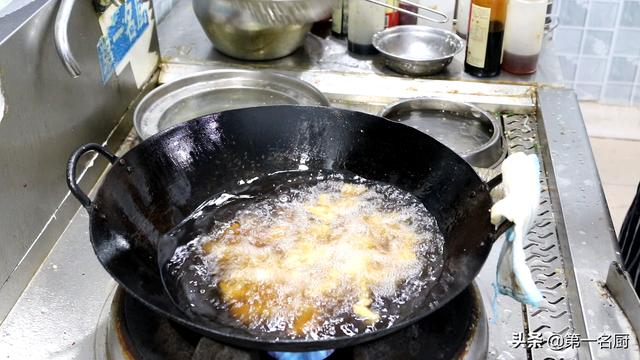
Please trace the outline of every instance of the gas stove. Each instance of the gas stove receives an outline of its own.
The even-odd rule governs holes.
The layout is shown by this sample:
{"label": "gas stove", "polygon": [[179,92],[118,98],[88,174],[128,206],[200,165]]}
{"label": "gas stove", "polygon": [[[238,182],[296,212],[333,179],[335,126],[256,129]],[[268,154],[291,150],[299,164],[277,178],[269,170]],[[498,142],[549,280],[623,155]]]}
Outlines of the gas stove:
{"label": "gas stove", "polygon": [[[456,72],[461,68],[461,60],[456,58],[447,71],[435,79],[415,79],[399,77],[384,70],[377,59],[355,59],[346,54],[343,43],[337,40],[309,37],[304,49],[284,59],[252,65],[225,58],[213,50],[196,21],[184,21],[192,15],[191,1],[179,1],[158,29],[163,61],[156,76],[161,84],[198,71],[225,68],[266,68],[301,78],[321,90],[334,106],[376,114],[383,107],[399,100],[419,96],[430,96],[474,104],[497,115],[502,121],[506,152],[536,153],[541,160],[541,202],[538,214],[524,244],[527,262],[547,302],[540,308],[524,306],[504,296],[494,297],[495,269],[503,239],[496,242],[474,285],[440,311],[414,326],[385,338],[353,348],[335,350],[328,359],[410,358],[473,359],[640,359],[640,349],[630,322],[605,283],[611,262],[617,259],[614,233],[576,99],[571,91],[536,85],[554,77],[544,71],[530,78],[501,77],[492,83],[472,81]],[[80,208],[0,327],[0,359],[114,359],[159,358],[198,359],[225,358],[268,359],[273,357],[267,353],[233,348],[198,336],[155,315],[121,291],[97,261],[89,240],[88,215]],[[626,348],[604,347],[596,340],[607,334],[630,335]],[[550,337],[572,339],[577,336],[583,340],[576,346],[551,346]],[[131,127],[132,111],[128,111],[112,133],[126,133]],[[133,133],[121,145],[118,154],[126,152],[137,141]],[[487,180],[496,174],[497,169],[476,169]],[[108,144],[115,150],[120,142],[110,138]],[[544,55],[541,64],[549,62]]]}
{"label": "gas stove", "polygon": [[[500,108],[507,151],[537,152],[543,161],[541,204],[538,215],[525,243],[525,251],[534,279],[547,301],[541,308],[530,308],[503,296],[495,297],[492,285],[502,239],[496,242],[488,259],[472,287],[439,312],[410,328],[377,341],[346,349],[337,349],[328,359],[407,358],[409,354],[423,358],[454,359],[552,359],[589,358],[590,352],[588,346],[559,349],[518,341],[533,333],[547,338],[554,334],[580,334],[582,305],[588,302],[590,293],[580,295],[578,304],[574,302],[577,284],[573,283],[570,262],[576,262],[563,249],[573,249],[562,231],[567,215],[554,210],[553,204],[558,202],[558,185],[544,155],[544,142],[539,138],[544,130],[537,114],[532,112],[536,105],[523,109],[524,99],[507,96],[505,103],[483,106]],[[156,316],[120,290],[98,262],[89,243],[88,218],[84,209],[80,209],[14,308],[0,328],[0,354],[7,354],[9,359],[37,358],[114,359],[158,358],[199,359],[214,354],[251,359],[269,359],[274,357],[266,353],[233,348],[199,336]],[[629,348],[598,351],[624,359],[636,359],[638,346],[629,323],[618,305],[602,285],[597,284],[597,299],[602,303],[594,309],[602,309],[608,316],[599,320],[603,328],[597,330],[630,335]],[[334,105],[376,112],[376,103],[332,95]],[[117,153],[124,153],[139,141],[132,132]],[[487,180],[495,175],[497,169],[476,169]],[[411,81],[411,87],[426,91],[431,83]],[[321,88],[328,86],[322,81],[332,81],[331,75],[315,81]],[[504,114],[505,108],[515,110]]]}
{"label": "gas stove", "polygon": [[[591,219],[602,199],[590,197],[589,205],[572,212],[558,212],[570,206],[564,194],[572,190],[571,179],[559,177],[569,169],[576,170],[586,158],[555,141],[548,127],[560,124],[542,122],[543,117],[557,119],[553,112],[569,107],[574,99],[562,91],[538,89],[538,102],[528,94],[529,87],[510,85],[496,85],[491,96],[460,94],[473,89],[468,83],[448,82],[450,96],[459,100],[472,97],[485,109],[500,112],[507,151],[536,152],[542,160],[542,191],[539,212],[525,243],[525,253],[535,281],[547,301],[540,309],[524,306],[503,295],[495,298],[493,286],[496,265],[503,238],[496,242],[473,287],[455,301],[474,306],[456,306],[455,311],[445,310],[442,320],[436,321],[431,317],[409,329],[381,340],[349,349],[336,350],[329,358],[405,358],[406,354],[422,355],[425,350],[441,359],[464,358],[512,359],[584,359],[614,356],[620,359],[636,359],[639,352],[634,332],[620,307],[601,282],[580,278],[586,276],[604,281],[608,264],[605,251],[595,245],[583,246],[584,230],[603,239],[600,244],[610,241],[601,232],[608,229],[592,225],[575,230],[576,217]],[[88,215],[80,208],[30,284],[0,327],[0,354],[7,359],[43,358],[81,359],[164,358],[160,355],[141,357],[145,350],[163,347],[178,351],[176,358],[192,358],[201,353],[247,354],[246,350],[233,349],[191,333],[157,317],[115,288],[115,283],[97,261],[89,240]],[[346,75],[305,73],[300,75],[324,91],[335,106],[352,108],[375,113],[384,105],[415,91],[427,96],[434,87],[434,81],[424,80],[386,79],[361,75],[353,77],[344,85],[361,89],[367,95],[339,95],[335,86],[336,77]],[[549,337],[579,334],[595,341],[602,333],[630,335],[627,349],[602,349],[586,342],[579,347],[555,348],[548,346]],[[382,81],[396,98],[373,97],[364,83]],[[581,126],[580,118],[563,117],[562,132],[576,134],[576,126]],[[118,152],[123,154],[139,140],[131,133]],[[487,180],[495,175],[497,169],[476,169]],[[588,182],[581,182],[581,196],[589,196]],[[589,272],[579,273],[576,265],[586,268],[580,261],[587,261]],[[269,354],[249,352],[258,358],[269,359]],[[526,342],[527,336],[536,336],[541,342]],[[575,134],[574,141],[582,139]]]}
{"label": "gas stove", "polygon": [[221,343],[201,336],[156,314],[119,288],[113,291],[110,302],[105,303],[102,316],[106,323],[104,353],[96,354],[99,359],[112,360],[139,359],[195,359],[300,360],[352,360],[385,359],[389,360],[402,359],[462,359],[466,360],[485,359],[488,351],[488,325],[485,307],[478,287],[474,284],[441,309],[416,324],[378,340],[347,348],[306,353],[281,353],[239,348]]}

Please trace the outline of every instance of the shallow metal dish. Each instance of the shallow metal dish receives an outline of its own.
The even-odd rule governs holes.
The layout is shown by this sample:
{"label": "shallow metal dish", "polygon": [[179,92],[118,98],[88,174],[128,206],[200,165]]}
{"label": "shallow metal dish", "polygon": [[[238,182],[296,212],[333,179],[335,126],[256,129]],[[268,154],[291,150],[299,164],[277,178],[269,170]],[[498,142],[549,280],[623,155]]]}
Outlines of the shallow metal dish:
{"label": "shallow metal dish", "polygon": [[473,166],[483,168],[490,168],[500,162],[504,156],[504,152],[501,125],[495,117],[475,105],[428,97],[423,97],[399,101],[382,109],[379,115],[393,121],[397,121],[417,129],[431,136],[453,150]]}
{"label": "shallow metal dish", "polygon": [[214,70],[194,74],[159,87],[150,92],[138,105],[134,113],[134,126],[139,137],[145,140],[158,132],[178,124],[204,115],[227,110],[249,107],[272,105],[311,105],[328,106],[329,102],[321,92],[311,85],[299,79],[275,73],[264,71],[242,70]]}
{"label": "shallow metal dish", "polygon": [[373,45],[384,57],[386,66],[397,72],[410,75],[431,75],[442,71],[446,66],[450,64],[454,56],[464,48],[464,41],[458,36],[450,31],[418,25],[406,25],[389,28],[374,34],[372,41]]}

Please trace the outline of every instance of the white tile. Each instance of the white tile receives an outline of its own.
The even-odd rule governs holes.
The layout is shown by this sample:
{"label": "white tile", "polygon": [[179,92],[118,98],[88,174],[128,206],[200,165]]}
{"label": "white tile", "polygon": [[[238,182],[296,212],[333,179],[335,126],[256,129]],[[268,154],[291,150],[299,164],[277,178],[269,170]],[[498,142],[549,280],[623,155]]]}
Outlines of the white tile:
{"label": "white tile", "polygon": [[578,55],[580,52],[580,48],[583,34],[583,30],[577,29],[569,29],[559,26],[554,37],[554,44],[556,49],[558,53],[567,54]]}
{"label": "white tile", "polygon": [[593,152],[605,195],[616,233],[618,233],[631,203],[633,201],[640,178],[640,141],[635,141],[595,138],[590,138]]}
{"label": "white tile", "polygon": [[637,66],[640,61],[640,58],[628,56],[629,57],[618,56],[614,56],[611,60],[611,68],[607,78],[612,81],[633,83],[635,77]]}
{"label": "white tile", "polygon": [[592,82],[596,82],[600,83],[604,80],[605,76],[607,62],[607,58],[587,58],[581,57],[579,61],[579,68],[576,80],[579,81]]}
{"label": "white tile", "polygon": [[640,181],[640,141],[635,141],[595,138],[590,138],[593,152],[601,179],[604,184],[630,186],[637,186]]}
{"label": "white tile", "polygon": [[631,101],[631,96],[633,89],[633,85],[621,84],[612,84],[610,83],[606,85],[604,95],[601,101],[607,103],[628,105]]}
{"label": "white tile", "polygon": [[615,54],[636,56],[640,54],[640,41],[636,41],[640,36],[640,30],[628,29],[619,29],[614,47],[614,52]]}
{"label": "white tile", "polygon": [[591,1],[589,20],[588,21],[588,26],[594,28],[612,28],[615,26],[616,18],[618,10],[618,4],[607,2]]}
{"label": "white tile", "polygon": [[[605,105],[593,102],[580,102],[580,108],[589,136],[593,137],[623,139],[636,140],[640,140],[640,107]],[[636,95],[640,94],[640,89],[636,89]],[[640,164],[640,157],[638,161]]]}
{"label": "white tile", "polygon": [[558,56],[561,68],[563,79],[565,83],[569,83],[575,80],[577,66],[578,56],[576,55],[574,56]]}
{"label": "white tile", "polygon": [[614,227],[616,231],[616,234],[619,234],[622,224],[635,195],[637,186],[625,185],[618,185],[608,184],[604,183],[603,187]]}
{"label": "white tile", "polygon": [[580,83],[574,83],[574,89],[576,93],[579,100],[583,101],[599,100],[602,87],[601,85],[588,84]]}
{"label": "white tile", "polygon": [[634,106],[639,107],[640,107],[640,84],[636,84],[632,101]]}
{"label": "white tile", "polygon": [[564,0],[558,4],[560,4],[560,10],[559,15],[560,19],[560,23],[564,25],[575,26],[581,26],[585,24],[586,17],[587,13],[587,8],[588,2],[584,1],[576,0]]}
{"label": "white tile", "polygon": [[608,56],[613,37],[613,31],[601,30],[587,30],[585,36],[584,47],[582,53],[587,55]]}
{"label": "white tile", "polygon": [[630,27],[636,27],[636,28],[640,27],[640,2],[636,1],[625,1],[624,4],[620,25]]}

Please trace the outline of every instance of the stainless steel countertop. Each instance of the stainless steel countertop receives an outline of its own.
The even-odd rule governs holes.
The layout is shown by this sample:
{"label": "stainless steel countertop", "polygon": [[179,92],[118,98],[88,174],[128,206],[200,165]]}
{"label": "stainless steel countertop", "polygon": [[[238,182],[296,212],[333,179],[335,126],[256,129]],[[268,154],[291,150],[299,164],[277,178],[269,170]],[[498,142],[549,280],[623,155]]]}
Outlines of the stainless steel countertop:
{"label": "stainless steel countertop", "polygon": [[77,213],[40,268],[25,291],[0,327],[0,359],[93,359],[96,341],[106,341],[106,339],[96,339],[94,335],[98,327],[98,319],[106,299],[115,286],[115,282],[100,265],[89,242],[89,218],[84,209],[80,209]]}
{"label": "stainless steel countertop", "polygon": [[[523,348],[514,349],[510,343],[514,333],[524,332],[528,325],[530,331],[546,332],[544,325],[553,332],[578,333],[584,337],[595,338],[604,332],[633,334],[630,325],[620,309],[600,283],[606,278],[605,264],[616,258],[611,223],[604,202],[600,201],[602,193],[592,160],[587,152],[588,141],[578,112],[568,112],[576,101],[567,90],[540,89],[538,103],[524,92],[517,96],[503,96],[512,99],[499,106],[503,111],[520,110],[516,120],[509,120],[512,115],[504,115],[510,151],[540,151],[548,174],[543,185],[543,202],[547,203],[536,221],[536,227],[528,239],[527,245],[537,241],[542,246],[555,245],[542,253],[537,247],[526,246],[526,251],[537,282],[550,303],[539,309],[524,307],[508,297],[500,296],[496,302],[497,314],[492,308],[495,268],[502,240],[495,244],[490,256],[477,279],[489,319],[490,342],[488,359],[530,359],[563,358],[600,359],[604,358],[640,359],[638,344],[632,335],[629,350],[601,350],[592,345],[561,352],[551,351],[547,348],[527,351]],[[105,346],[105,320],[103,309],[116,284],[96,261],[89,241],[88,218],[84,209],[80,209],[4,323],[0,325],[0,358],[16,359],[33,358],[53,358],[72,359],[103,358]],[[584,198],[591,204],[588,210],[568,208],[563,201],[571,199],[580,188],[579,183],[592,184]],[[328,94],[334,105],[376,111],[381,105],[356,99],[340,103],[335,92]],[[569,130],[552,134],[546,132],[549,126],[560,119],[559,114],[564,114],[562,126]],[[564,143],[571,143],[583,152],[581,158]],[[131,146],[131,136],[118,153],[124,152]],[[495,170],[479,170],[488,179]],[[585,170],[574,162],[584,161]],[[577,190],[565,189],[575,183]],[[578,254],[582,259],[574,259],[571,254]],[[598,239],[600,247],[590,242]],[[467,96],[455,93],[448,97]],[[455,88],[460,85],[452,81],[451,86]],[[565,155],[557,156],[560,148]],[[407,79],[407,84],[412,86],[413,82]],[[488,99],[497,98],[494,93]],[[542,145],[536,148],[535,141]]]}
{"label": "stainless steel countertop", "polygon": [[[174,7],[158,26],[158,30],[163,66],[168,67],[186,64],[207,67],[222,67],[259,68],[300,72],[308,70],[327,70],[341,72],[375,74],[402,77],[385,67],[381,56],[358,56],[347,53],[346,40],[329,37],[325,39],[309,34],[303,47],[290,56],[272,61],[248,62],[233,59],[216,51],[195,17],[191,0],[178,0]],[[544,84],[562,85],[562,77],[559,61],[555,55],[552,41],[546,36],[536,73],[526,76],[516,76],[503,71],[500,75],[494,78],[482,79],[467,74],[463,71],[464,59],[464,51],[459,53],[443,73],[428,77],[430,79],[471,81],[478,82]]]}
{"label": "stainless steel countertop", "polygon": [[[554,212],[564,220],[558,223],[557,230],[559,236],[566,237],[568,246],[562,246],[562,256],[565,261],[565,268],[568,286],[572,290],[568,294],[576,330],[587,337],[596,338],[605,331],[614,332],[633,332],[626,323],[624,328],[617,327],[627,320],[617,307],[611,307],[610,294],[604,285],[611,262],[620,258],[615,233],[586,131],[580,112],[576,96],[573,92],[547,89],[543,89],[538,92],[543,129],[542,146],[548,150],[543,153],[550,177],[553,181],[550,191]],[[594,343],[590,343],[588,348],[593,359],[616,358],[611,352],[602,349]]]}

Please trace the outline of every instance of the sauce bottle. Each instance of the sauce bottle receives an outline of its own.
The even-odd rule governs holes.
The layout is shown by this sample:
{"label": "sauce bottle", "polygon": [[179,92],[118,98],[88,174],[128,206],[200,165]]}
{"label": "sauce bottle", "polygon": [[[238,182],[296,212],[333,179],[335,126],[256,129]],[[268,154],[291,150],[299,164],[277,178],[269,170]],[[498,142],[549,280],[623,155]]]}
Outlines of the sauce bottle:
{"label": "sauce bottle", "polygon": [[333,10],[332,15],[332,25],[331,30],[333,36],[342,38],[347,35],[348,31],[348,4],[349,0],[334,0]]}
{"label": "sauce bottle", "polygon": [[[399,25],[400,15],[398,11],[393,9],[385,8],[385,24],[384,28],[388,28]],[[399,0],[386,0],[387,5],[393,5],[391,6],[399,7]]]}
{"label": "sauce bottle", "polygon": [[456,31],[458,35],[465,39],[467,38],[469,22],[470,4],[470,0],[458,0],[456,12]]}
{"label": "sauce bottle", "polygon": [[504,38],[504,48],[502,69],[514,74],[530,74],[536,71],[539,54],[541,50],[544,33],[545,22],[548,0],[510,0],[507,9],[507,19]]}
{"label": "sauce bottle", "polygon": [[472,0],[469,18],[469,24],[466,55],[464,68],[466,72],[472,75],[480,77],[490,77],[499,75],[501,62],[503,39],[506,15],[507,0]]}
{"label": "sauce bottle", "polygon": [[[416,25],[417,23],[417,17],[407,14],[403,13],[399,13],[399,25]],[[399,7],[401,8],[412,12],[417,13],[419,9],[416,6],[407,4],[403,2],[400,2]]]}

